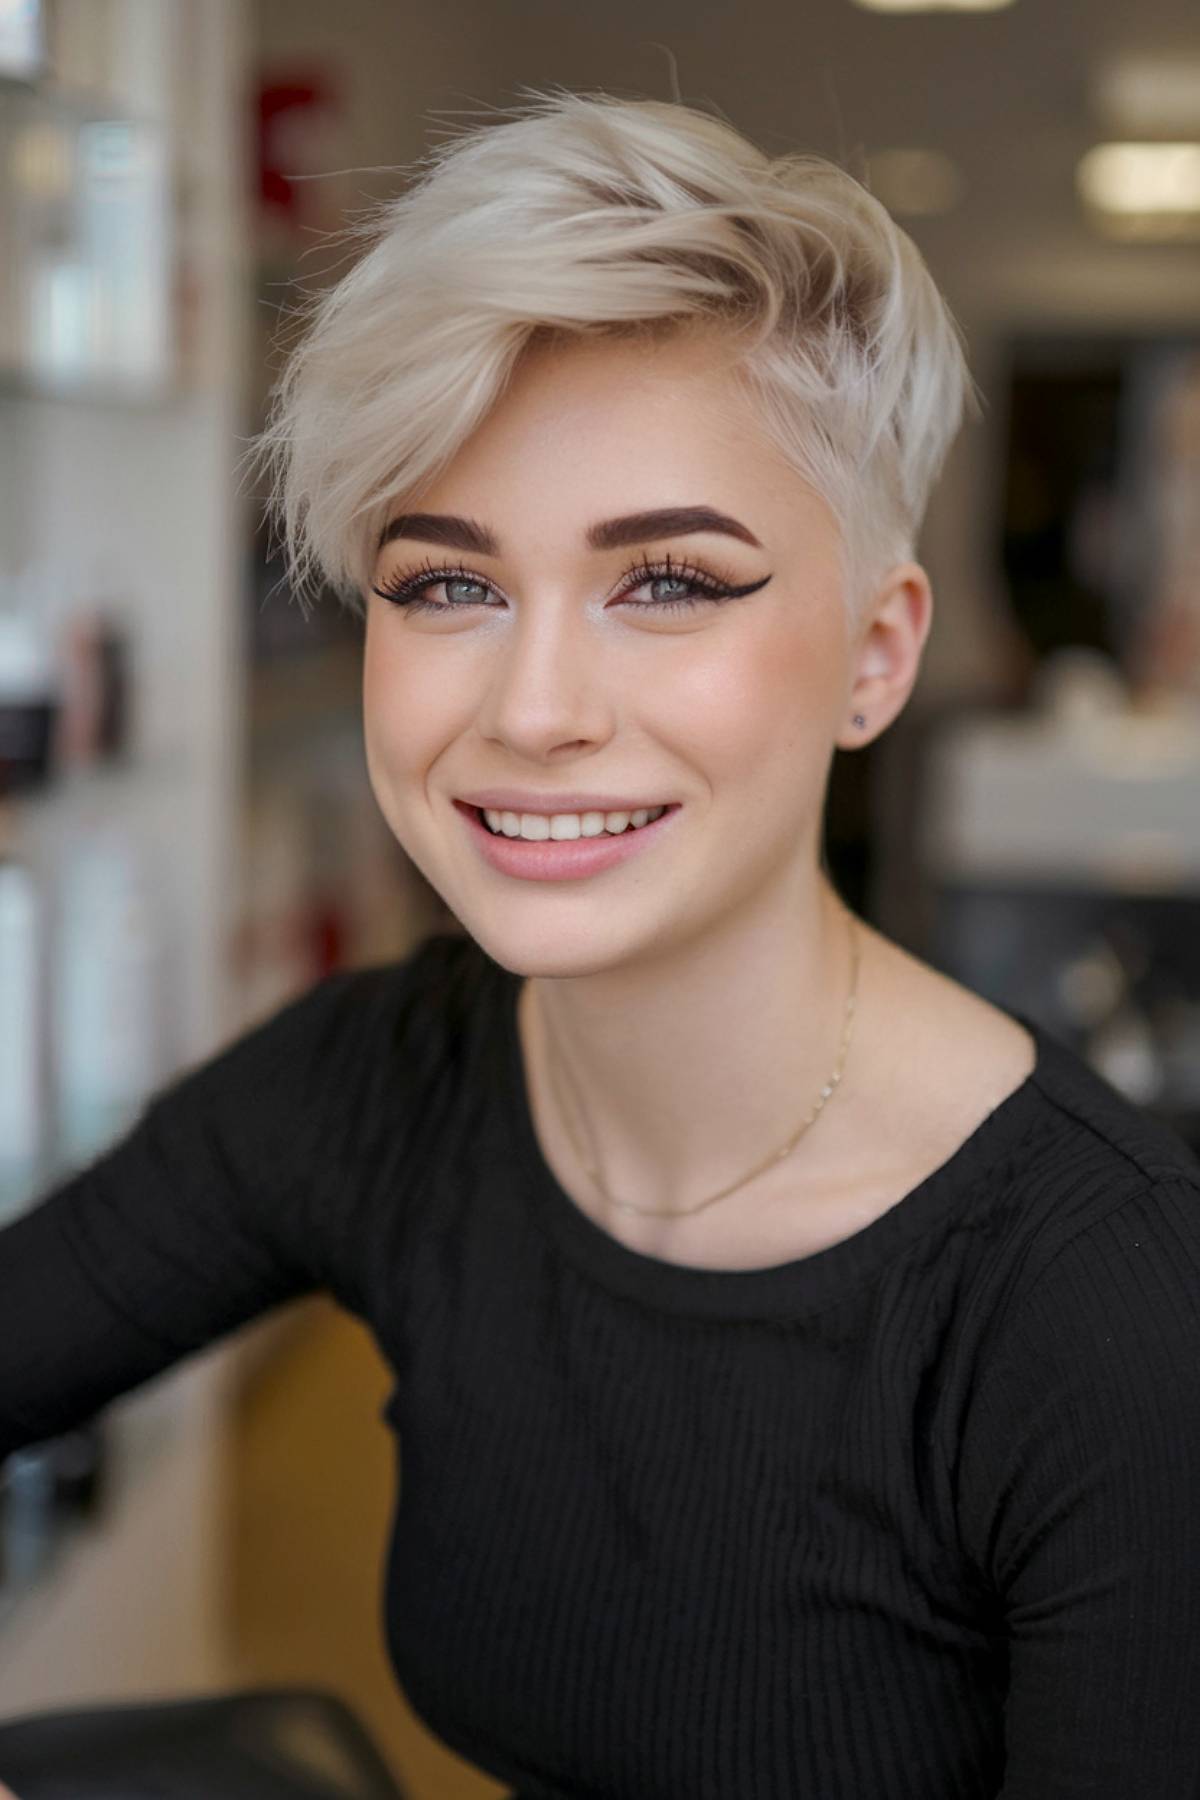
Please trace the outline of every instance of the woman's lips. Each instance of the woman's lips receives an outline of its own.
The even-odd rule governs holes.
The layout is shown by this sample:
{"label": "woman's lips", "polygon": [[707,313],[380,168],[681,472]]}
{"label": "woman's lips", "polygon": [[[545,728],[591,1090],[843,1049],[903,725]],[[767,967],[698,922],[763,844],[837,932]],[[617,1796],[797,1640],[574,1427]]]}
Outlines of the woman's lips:
{"label": "woman's lips", "polygon": [[658,843],[682,808],[671,804],[658,819],[639,828],[629,827],[621,834],[563,840],[530,841],[494,834],[487,828],[478,809],[457,800],[453,803],[465,820],[473,842],[489,865],[503,874],[525,880],[548,881],[579,879],[605,871]]}

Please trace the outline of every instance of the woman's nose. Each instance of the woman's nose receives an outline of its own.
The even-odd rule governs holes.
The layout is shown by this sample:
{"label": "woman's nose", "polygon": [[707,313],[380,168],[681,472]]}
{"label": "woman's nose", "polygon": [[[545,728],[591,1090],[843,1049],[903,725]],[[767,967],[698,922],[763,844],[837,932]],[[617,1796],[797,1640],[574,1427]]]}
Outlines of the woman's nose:
{"label": "woman's nose", "polygon": [[535,760],[562,743],[577,745],[601,742],[611,734],[617,698],[605,673],[604,656],[587,621],[577,616],[567,619],[559,609],[556,616],[526,617],[515,624],[497,653],[476,722],[482,734],[505,744],[516,754]]}

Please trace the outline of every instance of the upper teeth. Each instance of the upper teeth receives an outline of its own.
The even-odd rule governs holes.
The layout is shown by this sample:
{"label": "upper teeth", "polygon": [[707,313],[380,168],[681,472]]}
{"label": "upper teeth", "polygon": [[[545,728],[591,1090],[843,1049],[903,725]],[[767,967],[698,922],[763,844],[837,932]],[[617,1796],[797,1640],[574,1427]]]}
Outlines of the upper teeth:
{"label": "upper teeth", "polygon": [[666,810],[665,805],[653,808],[604,813],[599,811],[547,815],[483,809],[483,815],[490,828],[505,835],[533,840],[558,839],[564,840],[600,835],[606,832],[620,833],[630,826],[639,827],[660,817]]}

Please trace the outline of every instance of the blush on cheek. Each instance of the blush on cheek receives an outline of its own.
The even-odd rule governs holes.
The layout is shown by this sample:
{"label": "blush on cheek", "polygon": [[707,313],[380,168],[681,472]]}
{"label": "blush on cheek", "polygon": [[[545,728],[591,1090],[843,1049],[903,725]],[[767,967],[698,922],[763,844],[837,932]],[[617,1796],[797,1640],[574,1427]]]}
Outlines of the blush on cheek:
{"label": "blush on cheek", "polygon": [[763,706],[779,717],[800,715],[803,719],[820,720],[832,730],[840,709],[847,671],[847,646],[836,608],[841,602],[815,599],[802,607],[804,624],[776,633],[770,643],[760,646],[753,678]]}
{"label": "blush on cheek", "polygon": [[736,643],[733,633],[723,641],[721,656],[700,660],[667,688],[661,686],[650,707],[665,734],[673,722],[682,736],[696,738],[699,761],[729,770],[769,760],[787,747],[811,746],[814,758],[834,729],[843,673],[842,659],[829,633],[809,633],[796,628],[781,629],[776,626]]}

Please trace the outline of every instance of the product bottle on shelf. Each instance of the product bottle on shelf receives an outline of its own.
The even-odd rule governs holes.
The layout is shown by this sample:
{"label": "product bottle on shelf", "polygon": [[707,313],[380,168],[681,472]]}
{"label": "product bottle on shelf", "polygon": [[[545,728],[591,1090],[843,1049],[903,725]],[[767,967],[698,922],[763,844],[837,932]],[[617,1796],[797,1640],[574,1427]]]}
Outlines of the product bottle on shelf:
{"label": "product bottle on shelf", "polygon": [[134,1121],[144,1100],[163,1076],[168,1036],[164,987],[167,957],[161,872],[153,848],[161,821],[151,783],[129,754],[133,665],[129,618],[114,583],[97,584],[109,597],[71,606],[57,617],[57,639],[62,670],[62,700],[54,742],[62,788],[55,807],[53,904],[48,929],[50,956],[49,1009],[56,1175],[63,1175],[104,1150]]}
{"label": "product bottle on shelf", "polygon": [[52,1044],[56,1082],[57,1152],[67,1166],[76,1166],[102,1151],[132,1122],[163,1073],[165,1024],[162,1007],[164,955],[157,890],[147,861],[133,833],[92,823],[80,830],[67,853],[61,875],[54,963]]}

